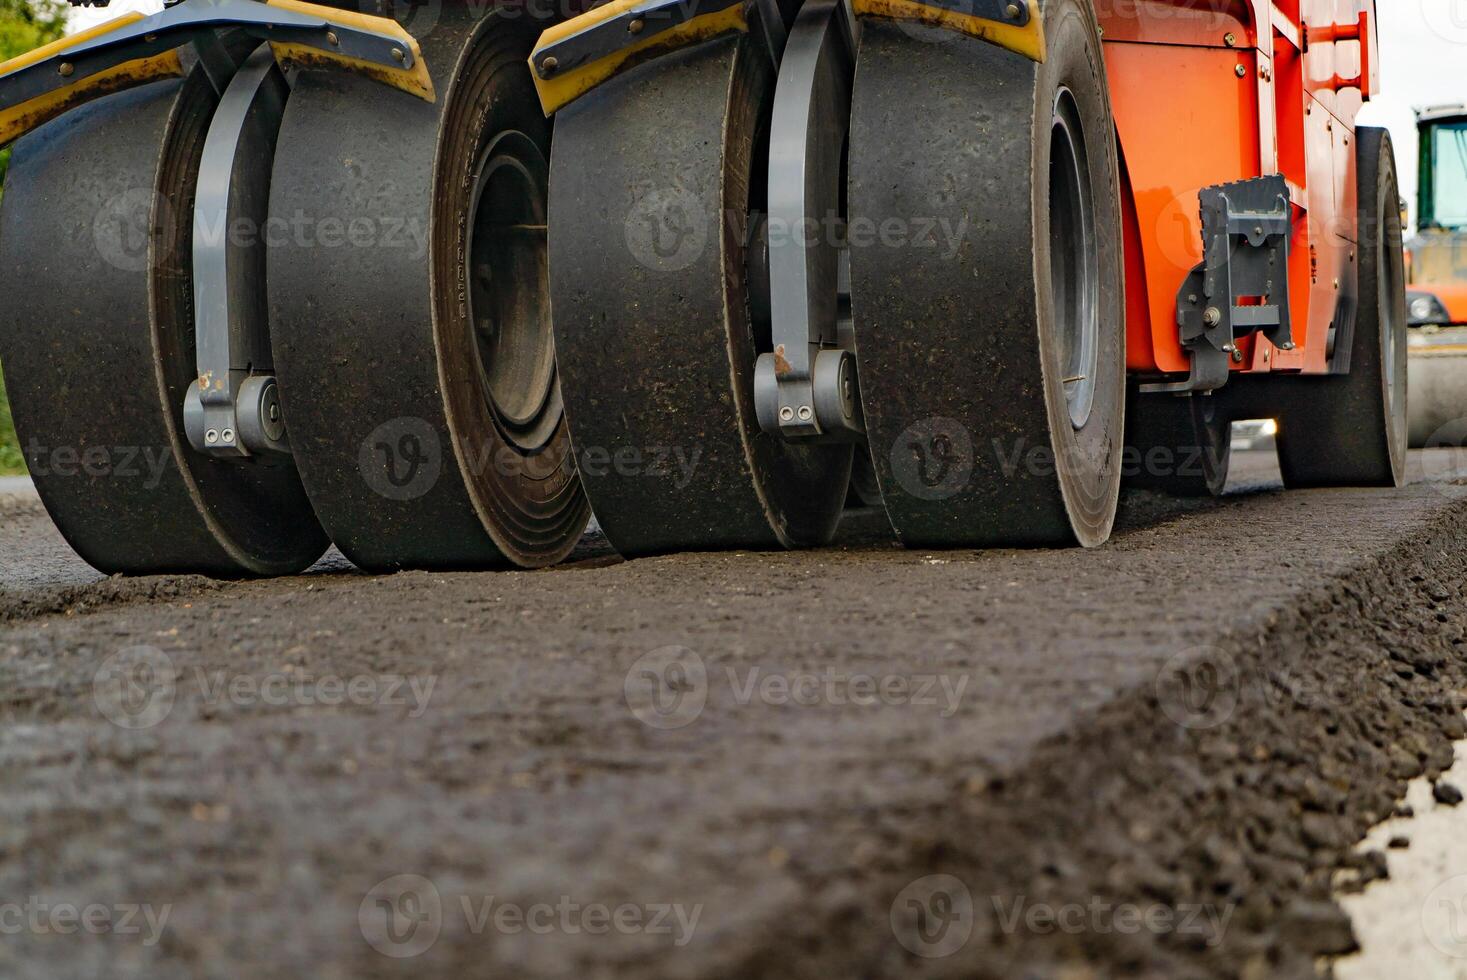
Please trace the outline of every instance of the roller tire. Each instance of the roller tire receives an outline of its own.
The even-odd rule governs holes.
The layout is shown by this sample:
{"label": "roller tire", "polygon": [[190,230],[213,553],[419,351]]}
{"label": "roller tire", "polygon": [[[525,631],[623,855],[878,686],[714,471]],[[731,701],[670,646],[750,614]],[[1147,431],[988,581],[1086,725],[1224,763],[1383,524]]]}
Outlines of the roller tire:
{"label": "roller tire", "polygon": [[[870,20],[864,27],[853,97],[849,184],[853,307],[862,397],[872,454],[888,515],[901,540],[910,547],[1099,545],[1109,537],[1116,511],[1121,475],[1125,400],[1122,244],[1115,141],[1097,25],[1089,0],[1055,0],[1042,5],[1049,54],[1042,64],[989,43],[952,34],[944,43],[918,44],[901,26]],[[1062,216],[1086,211],[1051,201],[1051,139],[1061,110],[1078,131],[1074,187],[1088,189],[1094,249],[1084,264],[1093,271],[1093,287],[1057,294],[1051,285],[1072,281],[1063,271],[1069,251]],[[1067,395],[1062,339],[1067,296],[1084,294],[1094,302],[1093,343],[1066,350],[1093,351],[1093,388],[1076,429]],[[864,244],[856,236],[894,221],[917,237],[922,226],[945,229],[948,240],[923,248],[879,234]]]}
{"label": "roller tire", "polygon": [[184,79],[157,82],[82,105],[18,141],[7,179],[0,225],[0,287],[6,296],[0,345],[15,420],[37,490],[58,528],[81,557],[102,572],[137,574],[193,572],[226,577],[293,573],[314,564],[328,545],[289,456],[261,455],[245,459],[215,459],[194,451],[183,435],[185,391],[196,377],[191,266],[192,212],[200,157],[216,99],[208,82],[197,72]]}

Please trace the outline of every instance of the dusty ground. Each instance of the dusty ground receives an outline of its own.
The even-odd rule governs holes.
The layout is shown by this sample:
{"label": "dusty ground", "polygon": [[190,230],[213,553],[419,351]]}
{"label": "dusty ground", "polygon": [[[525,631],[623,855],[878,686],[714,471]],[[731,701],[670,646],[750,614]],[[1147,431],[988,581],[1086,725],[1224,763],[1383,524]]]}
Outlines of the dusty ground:
{"label": "dusty ground", "polygon": [[[1343,888],[1340,901],[1351,916],[1362,950],[1335,963],[1338,980],[1374,980],[1379,977],[1404,976],[1416,980],[1467,980],[1467,864],[1467,807],[1445,805],[1436,799],[1436,787],[1425,779],[1413,780],[1399,813],[1373,828],[1361,847],[1387,854],[1390,876],[1363,889]],[[1467,786],[1467,742],[1458,742],[1455,765],[1443,777],[1458,787]]]}
{"label": "dusty ground", "polygon": [[335,561],[297,580],[224,584],[195,579],[101,580],[71,556],[34,504],[0,504],[0,976],[582,976],[1308,976],[1315,956],[1351,945],[1328,881],[1342,864],[1370,879],[1384,863],[1352,848],[1415,778],[1450,766],[1467,682],[1467,490],[1438,458],[1416,458],[1417,482],[1402,491],[1277,492],[1266,462],[1242,459],[1239,489],[1220,502],[1184,504],[1132,495],[1115,541],[1096,552],[904,552],[885,545],[876,519],[855,520],[843,548],[803,554],[702,554],[615,564],[592,540],[574,566],[523,574],[361,576]]}

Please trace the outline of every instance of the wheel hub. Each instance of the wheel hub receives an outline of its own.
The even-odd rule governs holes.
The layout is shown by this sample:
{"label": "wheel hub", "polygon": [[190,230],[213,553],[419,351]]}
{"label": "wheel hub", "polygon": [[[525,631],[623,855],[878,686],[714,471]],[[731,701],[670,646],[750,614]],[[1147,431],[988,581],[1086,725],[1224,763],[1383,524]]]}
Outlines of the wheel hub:
{"label": "wheel hub", "polygon": [[1051,292],[1060,337],[1059,364],[1070,421],[1075,430],[1083,429],[1090,417],[1095,399],[1099,351],[1098,262],[1088,164],[1078,108],[1071,90],[1061,87],[1056,96],[1053,109],[1050,154],[1050,200]]}
{"label": "wheel hub", "polygon": [[523,450],[541,447],[557,425],[555,364],[547,273],[546,198],[549,166],[538,146],[526,134],[510,130],[497,135],[484,150],[478,165],[469,236],[469,318],[475,329],[479,376],[486,398],[512,441]]}

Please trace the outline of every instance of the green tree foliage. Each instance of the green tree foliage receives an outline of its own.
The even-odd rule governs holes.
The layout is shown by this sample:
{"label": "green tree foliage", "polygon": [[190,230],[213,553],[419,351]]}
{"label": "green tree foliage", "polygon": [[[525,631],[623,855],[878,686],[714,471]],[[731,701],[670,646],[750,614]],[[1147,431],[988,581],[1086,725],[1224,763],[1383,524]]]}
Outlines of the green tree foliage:
{"label": "green tree foliage", "polygon": [[[8,60],[58,38],[65,33],[68,4],[61,0],[0,0],[0,61]],[[0,183],[2,183],[9,164],[10,152],[7,148],[0,152]]]}
{"label": "green tree foliage", "polygon": [[[62,0],[0,0],[0,60],[8,60],[58,38],[65,34],[68,5]],[[5,394],[4,381],[0,378],[0,474],[24,473],[25,469]],[[10,161],[9,147],[0,151],[0,188]]]}

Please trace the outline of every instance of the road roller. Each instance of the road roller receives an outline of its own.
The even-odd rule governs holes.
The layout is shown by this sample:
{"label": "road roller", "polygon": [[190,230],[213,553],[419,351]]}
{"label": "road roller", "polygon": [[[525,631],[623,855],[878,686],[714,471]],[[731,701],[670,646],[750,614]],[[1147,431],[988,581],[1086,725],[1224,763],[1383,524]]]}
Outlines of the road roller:
{"label": "road roller", "polygon": [[1218,494],[1226,480],[1234,419],[1276,419],[1281,470],[1288,486],[1399,485],[1406,447],[1406,284],[1394,154],[1388,133],[1354,124],[1380,79],[1372,0],[613,0],[603,3],[182,0],[151,16],[130,14],[0,66],[0,140],[15,146],[0,214],[0,353],[26,458],[45,505],[76,552],[103,572],[273,575],[305,569],[332,543],[364,569],[542,567],[568,556],[592,518],[624,557],[693,549],[772,549],[827,544],[850,507],[879,508],[908,548],[1098,546],[1110,536],[1123,483],[1178,494]]}
{"label": "road roller", "polygon": [[1410,405],[1410,441],[1413,446],[1460,445],[1467,436],[1467,103],[1426,108],[1417,112],[1419,139],[1418,232],[1407,245],[1408,271],[1407,297],[1410,332],[1408,371],[1410,387],[1415,393]]}

